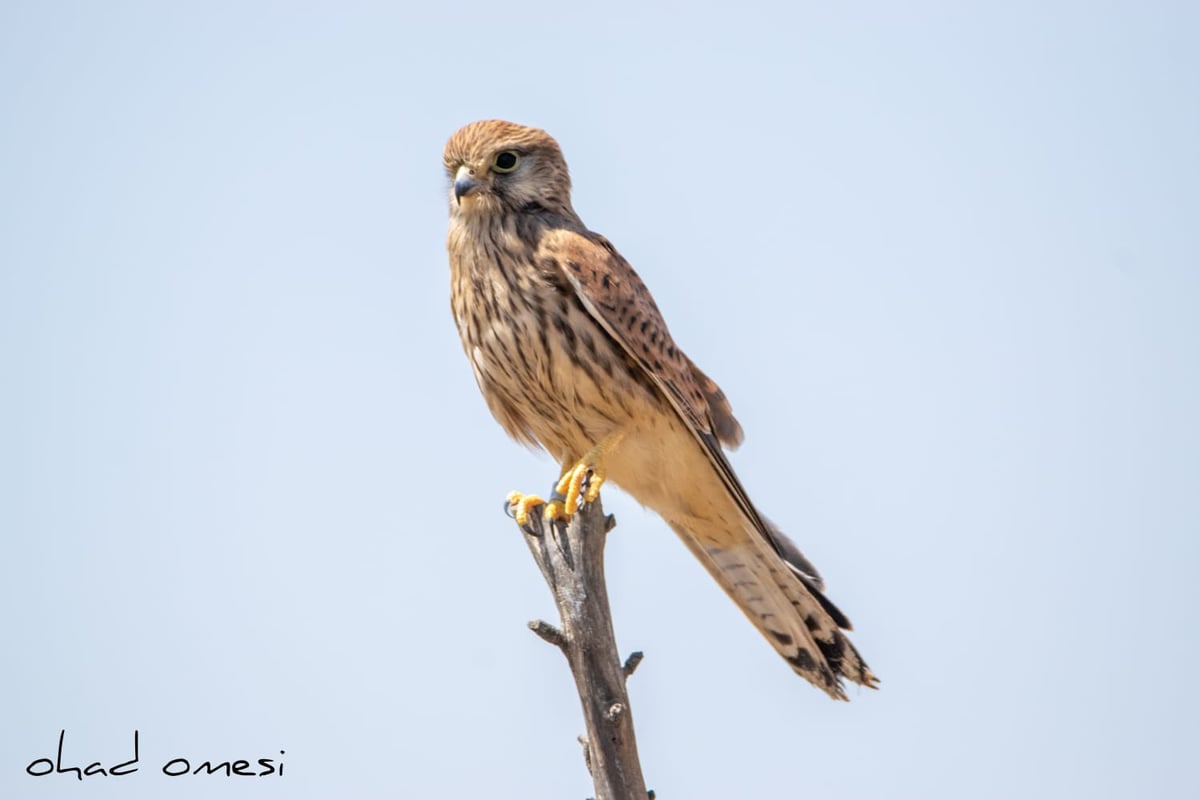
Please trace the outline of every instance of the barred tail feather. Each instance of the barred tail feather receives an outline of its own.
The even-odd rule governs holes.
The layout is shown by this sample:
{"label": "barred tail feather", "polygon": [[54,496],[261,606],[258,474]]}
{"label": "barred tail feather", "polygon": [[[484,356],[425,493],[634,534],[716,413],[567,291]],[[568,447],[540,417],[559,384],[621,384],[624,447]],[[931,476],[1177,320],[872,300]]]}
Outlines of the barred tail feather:
{"label": "barred tail feather", "polygon": [[694,531],[673,523],[674,530],[724,590],[795,672],[836,699],[847,700],[842,678],[875,689],[877,680],[841,628],[849,628],[849,622],[817,587],[820,579],[797,570],[768,545],[757,531],[750,531],[734,546],[720,546],[704,543],[730,540],[728,532]]}

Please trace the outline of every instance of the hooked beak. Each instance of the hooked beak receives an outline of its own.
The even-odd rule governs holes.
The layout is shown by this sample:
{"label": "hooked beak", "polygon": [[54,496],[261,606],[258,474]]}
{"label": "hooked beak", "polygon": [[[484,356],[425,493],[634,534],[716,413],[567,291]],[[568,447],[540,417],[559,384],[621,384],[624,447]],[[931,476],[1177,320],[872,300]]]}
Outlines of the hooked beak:
{"label": "hooked beak", "polygon": [[457,204],[461,204],[463,196],[468,196],[478,191],[483,185],[481,181],[472,176],[468,167],[464,165],[459,168],[456,174],[454,185],[454,193]]}

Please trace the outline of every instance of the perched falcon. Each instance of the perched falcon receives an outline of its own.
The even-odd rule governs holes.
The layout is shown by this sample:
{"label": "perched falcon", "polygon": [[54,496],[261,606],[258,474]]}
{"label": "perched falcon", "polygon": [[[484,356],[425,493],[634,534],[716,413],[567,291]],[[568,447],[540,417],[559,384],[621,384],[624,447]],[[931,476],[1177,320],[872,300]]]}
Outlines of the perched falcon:
{"label": "perched falcon", "polygon": [[[580,499],[594,500],[601,482],[609,479],[662,517],[794,671],[835,698],[846,699],[841,678],[873,688],[878,682],[843,631],[852,627],[845,615],[825,597],[823,580],[798,548],[756,511],[721,448],[739,444],[743,434],[721,389],[676,346],[645,284],[607,239],[587,229],[571,206],[568,168],[557,142],[542,130],[494,120],[471,123],[454,134],[446,145],[443,161],[451,182],[448,244],[453,314],[479,386],[493,415],[513,438],[544,449],[563,464],[563,475],[543,514],[571,517]],[[519,522],[544,502],[539,498],[514,495],[509,499]]]}

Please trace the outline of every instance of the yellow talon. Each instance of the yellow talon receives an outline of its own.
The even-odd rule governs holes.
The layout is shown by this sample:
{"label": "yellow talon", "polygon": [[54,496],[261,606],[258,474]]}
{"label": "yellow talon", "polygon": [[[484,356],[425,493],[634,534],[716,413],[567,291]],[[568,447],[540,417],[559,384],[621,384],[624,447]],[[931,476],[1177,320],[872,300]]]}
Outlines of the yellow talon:
{"label": "yellow talon", "polygon": [[598,499],[601,487],[608,476],[603,462],[606,455],[619,444],[624,437],[624,433],[620,432],[610,436],[591,450],[572,466],[567,467],[555,488],[556,495],[562,496],[565,513],[565,518],[569,519],[577,511],[581,498],[584,503],[592,503]]}
{"label": "yellow talon", "polygon": [[602,468],[586,458],[566,471],[556,486],[555,492],[565,497],[563,503],[568,519],[578,509],[581,497],[585,503],[594,502],[599,496],[600,488],[606,477]]}
{"label": "yellow talon", "polygon": [[519,492],[513,491],[507,497],[508,506],[515,520],[521,527],[528,524],[530,512],[536,507],[545,505],[545,501],[535,495],[524,495]]}
{"label": "yellow talon", "polygon": [[567,521],[571,516],[567,509],[568,507],[560,500],[551,500],[546,506],[543,513],[545,521]]}

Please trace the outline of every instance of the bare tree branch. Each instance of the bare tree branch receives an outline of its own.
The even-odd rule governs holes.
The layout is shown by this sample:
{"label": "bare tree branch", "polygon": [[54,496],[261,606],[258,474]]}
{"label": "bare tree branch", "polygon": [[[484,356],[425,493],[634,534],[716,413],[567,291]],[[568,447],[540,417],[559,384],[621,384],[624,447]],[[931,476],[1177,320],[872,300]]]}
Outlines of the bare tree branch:
{"label": "bare tree branch", "polygon": [[565,649],[566,645],[566,640],[561,630],[543,620],[536,620],[528,623],[528,627],[541,638],[551,644],[561,649]]}
{"label": "bare tree branch", "polygon": [[629,655],[624,664],[622,670],[626,678],[633,674],[644,657],[643,651],[634,651]]}
{"label": "bare tree branch", "polygon": [[586,734],[580,738],[589,771],[593,778],[597,800],[646,800],[647,794],[636,746],[632,715],[625,680],[641,659],[641,653],[634,653],[622,666],[615,641],[605,581],[603,557],[606,533],[616,524],[612,517],[605,517],[599,500],[582,508],[568,524],[545,522],[538,507],[522,531],[534,558],[553,593],[561,620],[561,630],[543,621],[530,622],[531,630],[564,652],[574,677],[584,713]]}

